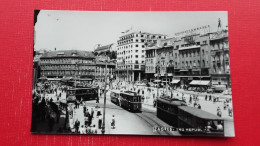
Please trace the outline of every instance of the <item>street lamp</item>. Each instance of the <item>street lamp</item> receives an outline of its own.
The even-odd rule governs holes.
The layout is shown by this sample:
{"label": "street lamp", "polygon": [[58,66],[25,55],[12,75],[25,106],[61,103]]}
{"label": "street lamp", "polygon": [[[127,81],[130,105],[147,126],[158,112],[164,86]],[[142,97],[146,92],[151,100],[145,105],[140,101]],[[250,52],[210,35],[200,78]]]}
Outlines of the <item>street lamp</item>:
{"label": "street lamp", "polygon": [[159,79],[160,67],[158,63],[156,68],[157,74],[157,99],[159,96]]}
{"label": "street lamp", "polygon": [[108,60],[107,51],[106,53],[105,68],[105,82],[104,97],[104,102],[103,113],[103,117],[102,130],[101,131],[103,135],[105,132],[105,118],[106,104],[106,95],[107,91],[106,93],[107,79],[107,66]]}

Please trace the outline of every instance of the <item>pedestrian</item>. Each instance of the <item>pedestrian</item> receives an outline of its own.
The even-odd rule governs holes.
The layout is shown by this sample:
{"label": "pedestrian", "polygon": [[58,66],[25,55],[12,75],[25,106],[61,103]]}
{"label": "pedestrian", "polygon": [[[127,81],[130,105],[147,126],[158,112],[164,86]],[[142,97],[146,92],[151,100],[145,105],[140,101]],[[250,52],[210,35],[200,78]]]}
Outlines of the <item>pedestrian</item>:
{"label": "pedestrian", "polygon": [[205,101],[207,101],[207,94],[205,97]]}
{"label": "pedestrian", "polygon": [[115,116],[113,115],[112,117],[111,128],[114,129],[115,129]]}
{"label": "pedestrian", "polygon": [[100,114],[98,117],[99,121],[98,119],[98,128],[101,129],[102,123],[102,116]]}
{"label": "pedestrian", "polygon": [[211,95],[209,95],[209,101],[213,100],[212,99]]}
{"label": "pedestrian", "polygon": [[79,130],[80,134],[85,134],[86,130],[85,131],[84,125],[81,125],[80,129]]}
{"label": "pedestrian", "polygon": [[80,133],[79,132],[80,120],[79,122],[77,118],[74,125],[74,127],[76,131],[76,133]]}
{"label": "pedestrian", "polygon": [[83,109],[83,113],[85,113],[87,109],[86,105],[84,103]]}
{"label": "pedestrian", "polygon": [[190,94],[189,104],[192,104],[192,96]]}
{"label": "pedestrian", "polygon": [[100,107],[97,112],[97,117],[101,115],[101,112]]}
{"label": "pedestrian", "polygon": [[222,115],[222,113],[219,106],[217,109],[217,116],[221,117]]}
{"label": "pedestrian", "polygon": [[153,106],[156,107],[156,99],[154,97]]}
{"label": "pedestrian", "polygon": [[97,96],[96,101],[96,103],[99,103],[99,96]]}
{"label": "pedestrian", "polygon": [[95,125],[93,125],[91,129],[92,133],[93,134],[97,134],[97,129]]}
{"label": "pedestrian", "polygon": [[201,109],[201,106],[202,105],[198,104],[198,109]]}
{"label": "pedestrian", "polygon": [[229,116],[232,117],[232,112],[233,114],[232,110],[231,105],[228,109]]}

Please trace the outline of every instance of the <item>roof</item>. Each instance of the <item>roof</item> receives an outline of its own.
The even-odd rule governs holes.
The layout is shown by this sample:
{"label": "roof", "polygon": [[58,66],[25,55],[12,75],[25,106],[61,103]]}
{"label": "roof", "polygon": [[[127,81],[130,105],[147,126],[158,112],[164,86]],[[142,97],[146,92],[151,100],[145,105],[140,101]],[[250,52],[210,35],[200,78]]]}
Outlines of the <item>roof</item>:
{"label": "roof", "polygon": [[164,103],[176,106],[182,106],[187,104],[182,100],[172,98],[168,96],[160,96],[162,97],[158,98],[158,100]]}
{"label": "roof", "polygon": [[126,91],[121,93],[127,95],[132,96],[141,96],[139,95],[135,92],[130,91]]}
{"label": "roof", "polygon": [[219,117],[203,110],[193,107],[185,106],[180,106],[179,109],[180,109],[187,112],[188,113],[189,113],[199,118],[206,119],[217,120],[221,120],[223,119]]}
{"label": "roof", "polygon": [[62,57],[60,58],[67,57],[75,57],[92,58],[94,59],[95,57],[93,53],[89,51],[73,50],[63,50],[59,51],[52,51],[46,52],[40,57],[43,58],[49,58]]}
{"label": "roof", "polygon": [[210,81],[208,80],[194,80],[188,84],[192,85],[209,85]]}
{"label": "roof", "polygon": [[120,93],[122,92],[119,90],[112,90],[111,92],[119,94]]}
{"label": "roof", "polygon": [[97,47],[94,51],[96,52],[97,51],[106,51],[110,50],[110,49],[113,44],[108,44],[110,45],[101,46]]}
{"label": "roof", "polygon": [[147,50],[154,49],[159,49],[165,47],[170,47],[174,46],[174,41],[175,43],[176,38],[166,38],[168,39],[157,40],[157,43],[152,42],[147,44]]}

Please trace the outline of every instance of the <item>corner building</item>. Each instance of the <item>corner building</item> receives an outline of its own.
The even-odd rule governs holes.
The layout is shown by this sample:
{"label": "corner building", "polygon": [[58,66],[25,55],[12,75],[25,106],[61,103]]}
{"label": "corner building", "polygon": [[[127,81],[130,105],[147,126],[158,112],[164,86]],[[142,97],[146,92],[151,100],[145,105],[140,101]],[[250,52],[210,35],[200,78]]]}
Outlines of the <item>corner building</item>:
{"label": "corner building", "polygon": [[133,32],[131,33],[125,34],[121,36],[117,42],[118,46],[117,47],[117,77],[119,80],[128,81],[139,81],[145,78],[145,50],[148,42],[152,42],[156,43],[158,41],[156,40],[166,39],[166,35],[154,34],[143,32]]}

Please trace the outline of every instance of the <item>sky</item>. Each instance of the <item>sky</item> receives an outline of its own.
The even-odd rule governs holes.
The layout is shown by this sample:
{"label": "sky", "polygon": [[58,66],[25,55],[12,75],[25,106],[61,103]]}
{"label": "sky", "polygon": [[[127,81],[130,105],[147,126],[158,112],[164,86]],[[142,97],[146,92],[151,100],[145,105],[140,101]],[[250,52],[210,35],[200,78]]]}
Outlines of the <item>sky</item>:
{"label": "sky", "polygon": [[227,11],[188,11],[154,12],[150,11],[142,12],[107,11],[65,11],[45,10],[41,10],[38,16],[37,22],[34,27],[35,31],[35,40],[34,49],[37,50],[55,50],[78,50],[93,51],[97,46],[97,44],[101,44],[102,46],[117,42],[117,41],[124,31],[132,28],[132,31],[139,31],[160,34],[165,34],[172,38],[175,33],[207,25],[210,25],[211,32],[217,31],[218,21],[220,17],[223,27],[228,25],[228,15]]}

